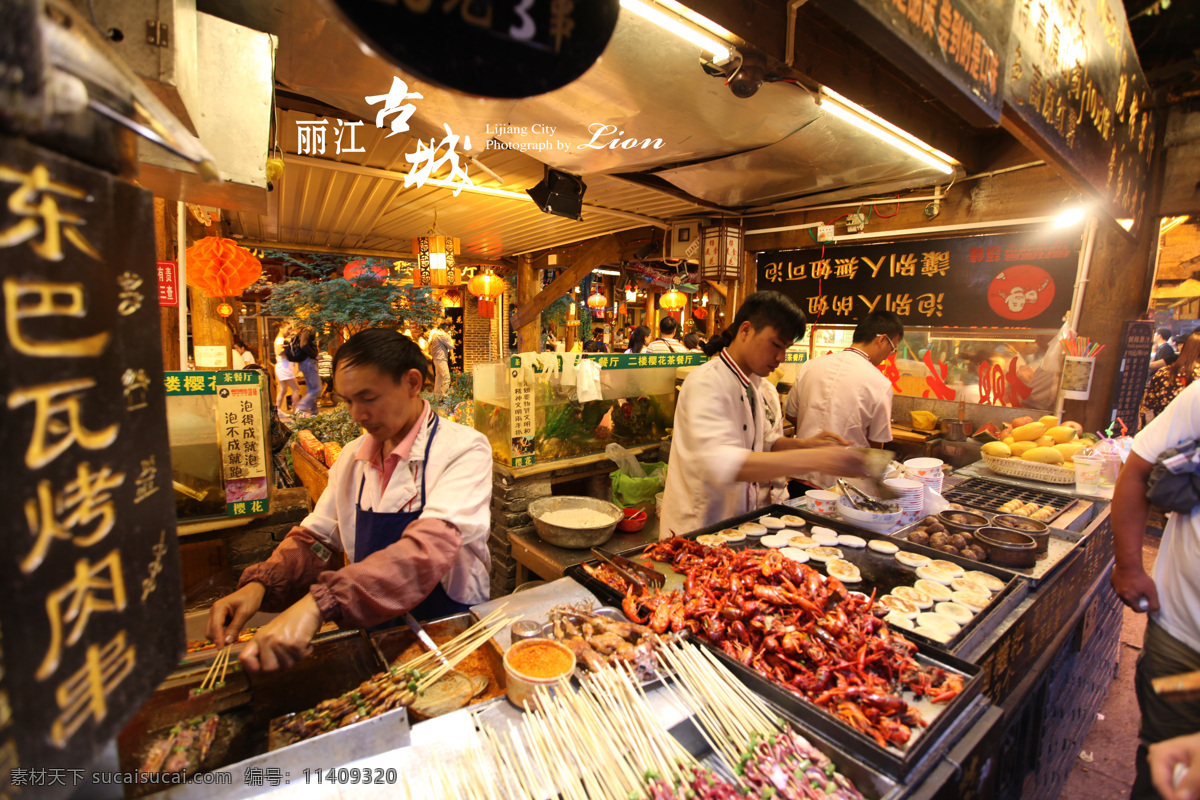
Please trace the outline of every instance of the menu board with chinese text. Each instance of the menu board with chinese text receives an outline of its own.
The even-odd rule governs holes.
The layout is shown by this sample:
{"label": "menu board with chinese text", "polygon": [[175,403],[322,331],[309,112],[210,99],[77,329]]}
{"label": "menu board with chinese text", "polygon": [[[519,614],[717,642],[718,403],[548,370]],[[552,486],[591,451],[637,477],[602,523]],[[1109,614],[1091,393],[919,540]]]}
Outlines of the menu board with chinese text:
{"label": "menu board with chinese text", "polygon": [[266,447],[263,419],[263,399],[261,395],[262,374],[256,371],[240,371],[256,379],[252,384],[239,379],[243,376],[237,371],[218,373],[216,384],[216,404],[223,476],[228,516],[242,516],[266,513],[268,509],[269,478],[267,468],[269,453]]}
{"label": "menu board with chinese text", "polygon": [[535,463],[535,408],[532,383],[525,381],[520,357],[511,357],[510,362],[509,384],[511,409],[510,416],[510,431],[512,450],[511,465],[515,467],[530,466]]}
{"label": "menu board with chinese text", "polygon": [[1057,328],[1070,305],[1081,240],[1079,234],[1052,233],[1025,233],[871,244],[837,244],[821,248],[760,252],[757,257],[757,288],[780,291],[796,302],[805,313],[809,324],[853,324],[875,309],[897,312],[907,327],[1017,328]]}
{"label": "menu board with chinese text", "polygon": [[[0,280],[3,286],[5,335],[0,363],[0,391],[4,396],[0,449],[9,457],[0,496],[11,520],[4,528],[0,580],[0,796],[13,792],[12,778],[26,768],[77,776],[114,737],[175,664],[183,649],[182,600],[164,394],[151,195],[99,171],[18,140],[0,137]],[[45,799],[78,793],[70,778],[60,784],[39,786],[34,794]]]}
{"label": "menu board with chinese text", "polygon": [[1148,379],[1149,363],[1152,357],[1154,326],[1152,320],[1126,321],[1122,345],[1122,352],[1117,373],[1117,384],[1110,421],[1121,420],[1130,435],[1136,434],[1140,427],[1140,409],[1144,391]]}
{"label": "menu board with chinese text", "polygon": [[1123,5],[1105,0],[1015,0],[1008,44],[1005,102],[1005,125],[1087,185],[1112,217],[1139,219],[1143,212],[1155,137],[1151,95],[1134,48]]}

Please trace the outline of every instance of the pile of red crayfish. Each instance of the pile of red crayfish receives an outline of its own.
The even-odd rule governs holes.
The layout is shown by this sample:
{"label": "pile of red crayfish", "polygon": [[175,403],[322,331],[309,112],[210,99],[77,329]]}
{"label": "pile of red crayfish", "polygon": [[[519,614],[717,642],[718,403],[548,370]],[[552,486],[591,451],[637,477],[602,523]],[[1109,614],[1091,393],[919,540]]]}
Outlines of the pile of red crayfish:
{"label": "pile of red crayfish", "polygon": [[962,690],[962,677],[938,668],[922,666],[915,659],[916,645],[892,630],[874,611],[874,599],[851,594],[840,581],[782,556],[777,550],[733,550],[727,547],[706,547],[677,536],[646,549],[644,556],[669,564],[686,578],[685,591],[625,596],[622,609],[633,621],[647,624],[657,632],[691,630],[729,655],[874,738],[881,746],[902,746],[910,739],[911,727],[927,724],[918,711],[898,696],[905,688],[936,703],[948,702]]}

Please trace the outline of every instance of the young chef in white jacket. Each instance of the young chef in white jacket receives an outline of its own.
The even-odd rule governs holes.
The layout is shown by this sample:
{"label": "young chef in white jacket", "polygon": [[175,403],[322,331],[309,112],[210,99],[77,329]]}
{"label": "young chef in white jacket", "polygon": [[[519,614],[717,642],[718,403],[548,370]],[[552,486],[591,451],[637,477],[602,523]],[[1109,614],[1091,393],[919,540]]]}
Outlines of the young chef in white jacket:
{"label": "young chef in white jacket", "polygon": [[762,501],[758,484],[812,469],[849,477],[864,475],[864,455],[837,445],[847,444],[839,435],[826,431],[807,439],[783,438],[781,415],[767,416],[765,393],[774,389],[762,380],[784,362],[787,348],[804,334],[806,321],[803,313],[793,302],[778,292],[756,292],[744,300],[730,328],[710,342],[705,352],[717,356],[691,374],[683,383],[675,412],[673,437],[661,518],[661,538],[685,534],[758,507]]}

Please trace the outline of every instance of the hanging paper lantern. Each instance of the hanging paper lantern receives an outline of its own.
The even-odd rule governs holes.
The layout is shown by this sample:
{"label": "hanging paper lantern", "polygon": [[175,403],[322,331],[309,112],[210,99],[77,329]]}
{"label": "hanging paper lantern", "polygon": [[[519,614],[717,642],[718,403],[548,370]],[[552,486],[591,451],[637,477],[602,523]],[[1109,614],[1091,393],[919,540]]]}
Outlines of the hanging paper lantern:
{"label": "hanging paper lantern", "polygon": [[389,276],[389,269],[385,266],[368,266],[367,259],[359,259],[346,264],[343,273],[345,279],[360,286],[380,286]]}
{"label": "hanging paper lantern", "polygon": [[587,298],[587,304],[596,318],[602,318],[607,304],[607,299],[604,294],[597,290]]}
{"label": "hanging paper lantern", "polygon": [[263,274],[260,260],[233,240],[216,237],[205,237],[187,249],[187,285],[204,292],[210,297],[239,297],[246,288]]}
{"label": "hanging paper lantern", "polygon": [[412,253],[418,256],[418,262],[413,268],[413,282],[415,286],[441,286],[455,283],[454,276],[455,261],[454,256],[460,252],[460,239],[438,235],[429,235],[412,238]]}
{"label": "hanging paper lantern", "polygon": [[694,318],[702,320],[706,318],[707,314],[707,309],[703,307],[695,308],[692,313]]}
{"label": "hanging paper lantern", "polygon": [[668,311],[671,315],[677,319],[680,317],[680,310],[687,304],[687,297],[682,292],[672,289],[660,297],[660,306]]}
{"label": "hanging paper lantern", "polygon": [[504,288],[503,281],[489,271],[485,273],[476,275],[468,284],[468,289],[471,293],[479,298],[478,313],[479,318],[494,318],[494,298],[503,294]]}

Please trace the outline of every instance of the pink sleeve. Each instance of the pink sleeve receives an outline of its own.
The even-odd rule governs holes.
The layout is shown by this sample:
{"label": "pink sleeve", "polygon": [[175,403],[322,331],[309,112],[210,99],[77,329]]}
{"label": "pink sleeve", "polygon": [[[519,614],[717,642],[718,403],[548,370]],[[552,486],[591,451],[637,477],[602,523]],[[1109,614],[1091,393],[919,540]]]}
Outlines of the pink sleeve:
{"label": "pink sleeve", "polygon": [[310,530],[296,525],[265,562],[251,566],[244,571],[239,581],[238,589],[250,582],[260,582],[266,589],[261,610],[279,613],[303,597],[307,588],[327,567],[332,551]]}
{"label": "pink sleeve", "polygon": [[441,519],[418,518],[406,528],[400,540],[358,562],[346,566],[339,570],[322,572],[310,588],[324,620],[337,622],[341,627],[369,627],[389,620],[412,609],[430,593],[451,568],[461,546],[461,534],[455,526]]}

